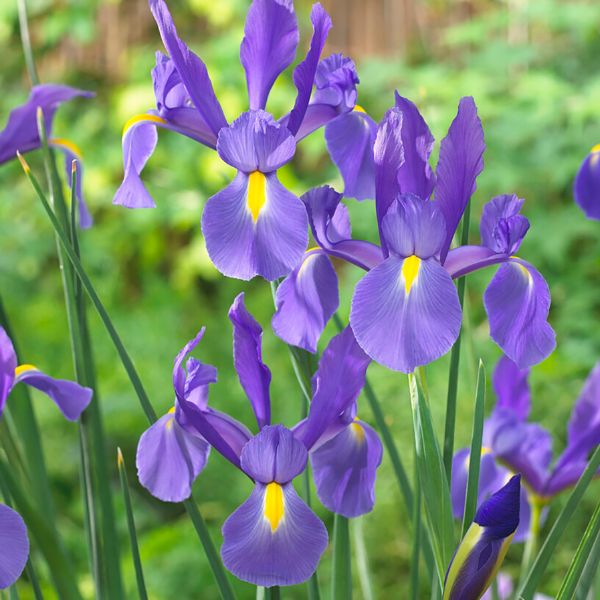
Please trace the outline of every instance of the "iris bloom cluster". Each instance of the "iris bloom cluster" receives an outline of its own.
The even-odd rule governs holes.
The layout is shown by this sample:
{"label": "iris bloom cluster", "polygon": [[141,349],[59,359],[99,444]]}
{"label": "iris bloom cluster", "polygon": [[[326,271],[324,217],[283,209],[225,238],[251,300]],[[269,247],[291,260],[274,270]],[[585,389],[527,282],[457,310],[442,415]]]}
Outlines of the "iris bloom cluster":
{"label": "iris bloom cluster", "polygon": [[44,84],[33,86],[28,99],[24,104],[17,107],[10,113],[6,126],[0,133],[0,165],[16,158],[17,152],[24,154],[40,148],[42,144],[38,130],[37,111],[42,110],[49,145],[62,152],[65,159],[66,180],[71,183],[72,164],[75,159],[78,172],[76,187],[76,197],[78,201],[79,224],[83,229],[92,226],[93,220],[83,198],[82,185],[82,154],[78,147],[71,141],[64,138],[52,137],[52,126],[55,113],[60,104],[78,97],[92,98],[94,93],[58,84]]}
{"label": "iris bloom cluster", "polygon": [[[587,465],[589,456],[600,442],[600,362],[591,372],[573,409],[567,429],[567,446],[553,463],[552,435],[539,424],[527,421],[531,406],[528,378],[529,370],[520,370],[508,357],[503,357],[496,367],[493,380],[497,401],[491,416],[485,421],[479,485],[479,498],[484,498],[513,473],[521,473],[523,484],[521,496],[521,523],[515,537],[516,541],[522,541],[528,536],[532,520],[532,510],[536,511],[535,520],[539,519],[543,508],[558,494],[574,485],[581,476]],[[454,456],[451,489],[455,517],[463,516],[470,450],[466,448],[458,451]]]}
{"label": "iris bloom cluster", "polygon": [[374,147],[376,210],[381,245],[352,239],[349,219],[340,194],[328,187],[315,188],[303,196],[316,246],[305,253],[303,260],[277,290],[277,310],[272,323],[275,331],[284,341],[314,352],[323,328],[338,306],[337,277],[329,257],[339,258],[368,271],[355,288],[349,321],[359,344],[371,358],[392,369],[409,372],[442,356],[452,347],[459,333],[462,316],[454,279],[491,265],[501,265],[484,294],[484,304],[489,317],[491,338],[522,368],[547,358],[555,346],[555,335],[547,320],[550,304],[549,287],[534,266],[515,255],[528,229],[529,221],[519,213],[524,201],[513,195],[496,196],[485,205],[480,223],[481,245],[451,248],[451,242],[483,168],[484,133],[472,98],[463,98],[446,137],[442,141],[436,174],[428,163],[434,140],[415,104],[396,94],[396,103],[378,126]]}
{"label": "iris bloom cluster", "polygon": [[[205,64],[179,38],[165,0],[150,0],[150,7],[169,57],[158,51],[152,75],[157,109],[131,118],[125,126],[123,136],[124,178],[113,202],[131,208],[154,207],[154,202],[141,181],[140,174],[157,143],[156,127],[173,130],[217,151],[222,160],[236,169],[238,173],[230,184],[207,201],[202,218],[202,228],[210,259],[224,275],[248,280],[257,274],[271,281],[286,275],[300,262],[308,243],[306,211],[301,201],[278,181],[277,171],[291,160],[300,140],[323,125],[332,124],[330,146],[339,163],[352,172],[364,161],[366,172],[372,162],[368,132],[371,120],[358,109],[359,117],[341,118],[356,108],[358,78],[351,60],[336,54],[318,64],[332,21],[319,3],[313,6],[311,17],[314,32],[308,52],[292,73],[297,95],[292,110],[277,121],[265,109],[269,93],[276,79],[294,60],[299,39],[298,26],[291,0],[253,0],[248,13],[239,55],[246,75],[249,110],[229,124],[216,96]],[[364,193],[361,174],[357,174],[350,183],[359,195]],[[353,140],[351,157],[343,153],[350,135]],[[341,124],[344,134],[335,133]],[[355,125],[353,130],[345,128],[348,123]]]}
{"label": "iris bloom cluster", "polygon": [[332,339],[323,354],[312,382],[313,394],[308,417],[291,428],[272,423],[269,389],[272,374],[262,360],[261,339],[263,330],[246,308],[242,293],[234,302],[229,313],[234,331],[233,355],[236,372],[253,410],[259,431],[255,434],[233,417],[208,406],[209,385],[217,381],[217,369],[194,358],[185,359],[203,337],[204,329],[180,351],[176,359],[173,374],[175,406],[143,434],[138,445],[137,462],[139,481],[155,496],[166,501],[180,501],[190,496],[192,483],[206,465],[211,446],[253,481],[252,495],[224,522],[221,553],[225,566],[240,579],[262,586],[290,585],[304,581],[313,574],[328,541],[326,527],[297,494],[292,483],[305,469],[310,456],[318,498],[330,511],[353,518],[373,509],[376,471],[382,459],[382,446],[377,434],[370,426],[357,418],[357,399],[362,389],[370,359],[358,346],[349,327]]}
{"label": "iris bloom cluster", "polygon": [[[44,393],[54,401],[65,418],[72,421],[76,421],[92,399],[92,390],[70,381],[54,379],[30,364],[19,365],[12,342],[4,329],[0,326],[0,419],[11,391],[19,383],[23,383]],[[0,504],[0,590],[9,587],[18,579],[26,564],[29,553],[29,542],[25,525],[20,515],[7,506]]]}

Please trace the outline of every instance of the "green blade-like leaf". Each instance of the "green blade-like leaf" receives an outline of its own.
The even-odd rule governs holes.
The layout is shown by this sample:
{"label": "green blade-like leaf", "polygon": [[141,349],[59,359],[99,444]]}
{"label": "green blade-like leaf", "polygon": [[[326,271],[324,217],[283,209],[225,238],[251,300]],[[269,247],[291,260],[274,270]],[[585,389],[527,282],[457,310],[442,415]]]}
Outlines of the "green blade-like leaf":
{"label": "green blade-like leaf", "polygon": [[485,395],[486,379],[485,370],[482,362],[480,361],[479,366],[476,391],[475,408],[473,422],[469,466],[468,480],[464,510],[462,529],[463,538],[472,522],[477,508],[478,490],[480,471],[482,441],[485,403]]}
{"label": "green blade-like leaf", "polygon": [[600,465],[600,445],[594,452],[584,472],[577,483],[552,528],[533,564],[521,584],[516,596],[525,600],[531,600],[557,546],[587,488],[592,480]]}
{"label": "green blade-like leaf", "polygon": [[332,600],[351,600],[352,596],[351,550],[349,530],[349,519],[335,513],[334,522],[334,545],[332,587],[331,596]]}
{"label": "green blade-like leaf", "polygon": [[594,579],[597,575],[600,562],[600,536],[598,536],[595,541],[580,579],[576,594],[576,600],[586,600],[594,582]]}
{"label": "green blade-like leaf", "polygon": [[368,556],[364,536],[364,517],[358,517],[351,520],[352,545],[355,555],[355,562],[363,600],[374,600]]}
{"label": "green blade-like leaf", "polygon": [[419,594],[419,560],[421,540],[421,488],[417,462],[415,453],[415,491],[414,506],[412,518],[413,526],[413,546],[411,554],[410,587],[410,593],[409,598],[412,600],[418,600]]}

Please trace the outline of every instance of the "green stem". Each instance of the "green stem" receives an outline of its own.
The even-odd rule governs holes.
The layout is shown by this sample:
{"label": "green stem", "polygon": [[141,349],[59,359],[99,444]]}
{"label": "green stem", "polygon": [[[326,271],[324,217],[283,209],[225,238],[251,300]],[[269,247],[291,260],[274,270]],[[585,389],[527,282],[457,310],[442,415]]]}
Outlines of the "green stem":
{"label": "green stem", "polygon": [[416,453],[415,456],[415,491],[414,506],[412,515],[413,529],[413,545],[411,557],[410,592],[409,596],[411,600],[418,600],[419,594],[419,562],[421,534],[421,489],[418,470]]}
{"label": "green stem", "polygon": [[541,526],[541,517],[544,504],[534,495],[530,495],[530,501],[531,511],[529,533],[525,544],[521,566],[521,573],[526,574],[530,567],[539,549],[539,541]]}
{"label": "green stem", "polygon": [[272,586],[274,587],[264,588],[264,589],[265,595],[264,593],[265,600],[280,600],[281,596],[280,587],[278,586]]}
{"label": "green stem", "polygon": [[349,519],[336,513],[334,517],[333,564],[333,570],[331,600],[351,600],[352,596],[351,552],[351,548],[349,532]]}
{"label": "green stem", "polygon": [[27,12],[26,0],[17,0],[21,41],[28,72],[32,85],[39,85],[39,79],[35,63],[29,31]]}
{"label": "green stem", "polygon": [[355,553],[355,558],[362,595],[363,600],[372,600],[374,598],[371,581],[369,564],[364,535],[364,518],[363,516],[352,519],[351,526],[353,546]]}

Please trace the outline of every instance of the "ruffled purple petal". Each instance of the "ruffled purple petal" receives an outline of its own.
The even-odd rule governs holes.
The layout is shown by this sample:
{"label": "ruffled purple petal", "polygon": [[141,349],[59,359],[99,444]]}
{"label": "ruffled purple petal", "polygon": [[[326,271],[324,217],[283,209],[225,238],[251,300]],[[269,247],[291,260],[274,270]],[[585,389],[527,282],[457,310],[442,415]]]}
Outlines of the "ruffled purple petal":
{"label": "ruffled purple petal", "polygon": [[541,361],[551,354],[555,347],[555,334],[547,320],[550,307],[550,294],[548,286],[541,274],[531,264],[519,259],[511,259],[510,263],[501,266],[487,288],[484,295],[484,303],[489,320],[491,337],[520,368],[526,368]]}
{"label": "ruffled purple petal", "polygon": [[207,463],[210,447],[204,439],[185,430],[177,423],[174,415],[171,411],[162,417],[143,433],[138,444],[136,460],[139,482],[154,496],[165,502],[180,502],[190,497],[192,484]]}
{"label": "ruffled purple petal", "polygon": [[2,415],[8,396],[14,384],[15,372],[17,365],[17,357],[12,342],[4,329],[0,325],[0,416]]}
{"label": "ruffled purple petal", "polygon": [[270,424],[270,401],[269,388],[271,380],[271,372],[262,359],[262,327],[247,310],[244,303],[244,293],[242,292],[235,299],[229,311],[229,318],[233,325],[233,344],[234,366],[241,384],[252,406],[259,428]]}
{"label": "ruffled purple petal", "polygon": [[72,100],[77,97],[93,97],[93,93],[64,85],[52,84],[44,84],[33,87],[26,102],[11,111],[4,129],[0,133],[0,164],[16,158],[17,151],[23,154],[41,146],[41,141],[39,137],[37,121],[37,111],[38,107],[42,109],[48,137],[51,137],[52,123],[55,112],[61,103]]}
{"label": "ruffled purple petal", "polygon": [[311,19],[314,31],[309,50],[304,60],[295,67],[293,75],[294,83],[298,91],[296,100],[287,125],[292,134],[296,135],[302,123],[309,103],[319,61],[329,31],[332,25],[331,19],[320,3],[315,3],[312,8]]}
{"label": "ruffled purple petal", "polygon": [[330,186],[321,186],[310,190],[300,197],[305,205],[312,233],[319,246],[326,249],[332,249],[335,243],[351,237],[351,225],[346,207],[341,202],[343,196]]}
{"label": "ruffled purple petal", "polygon": [[290,273],[277,288],[275,303],[276,311],[272,320],[272,328],[276,335],[288,344],[300,347],[312,353],[316,352],[319,339],[327,323],[339,306],[338,282],[336,273],[328,257],[320,251],[313,251],[306,254],[303,262]]}
{"label": "ruffled purple petal", "polygon": [[294,60],[299,39],[297,22],[292,0],[254,0],[248,10],[244,31],[245,35],[240,48],[240,59],[246,73],[247,86],[250,106],[252,110],[265,108],[269,93],[276,79]]}
{"label": "ruffled purple petal", "polygon": [[520,370],[515,363],[504,355],[498,362],[494,371],[493,378],[493,387],[497,397],[495,408],[512,411],[519,420],[525,421],[529,414],[531,405],[529,383],[528,384],[529,369]]}
{"label": "ruffled purple petal", "polygon": [[[226,521],[222,529],[223,539],[221,554],[225,567],[238,578],[253,584],[267,587],[299,584],[307,580],[315,571],[328,542],[327,530],[321,521],[296,493],[292,483],[281,486],[272,483],[273,489],[258,482],[251,495]],[[267,499],[267,494],[271,494],[271,498]]]}
{"label": "ruffled purple petal", "polygon": [[447,235],[442,250],[441,261],[444,262],[455,232],[468,202],[476,189],[476,178],[483,169],[483,155],[485,148],[483,129],[478,115],[476,106],[472,97],[465,97],[460,100],[457,115],[450,126],[447,136],[441,141],[440,154],[437,169],[437,180],[435,197],[446,219]]}
{"label": "ruffled purple petal", "polygon": [[600,220],[600,145],[593,148],[581,165],[574,181],[573,192],[575,200],[584,213],[589,219]]}
{"label": "ruffled purple petal", "polygon": [[504,253],[499,254],[485,246],[465,245],[450,250],[443,265],[453,279],[455,279],[488,266],[500,264],[507,262],[511,258]]}
{"label": "ruffled purple petal", "polygon": [[210,127],[214,135],[218,135],[220,129],[227,126],[227,122],[220,104],[217,99],[206,67],[202,60],[192,52],[178,36],[172,17],[164,0],[150,0],[150,8],[157,24],[164,44],[192,101],[204,120]]}
{"label": "ruffled purple petal", "polygon": [[308,458],[306,447],[296,438],[292,432],[281,425],[269,426],[262,427],[260,432],[245,445],[241,454],[241,467],[243,471],[256,481],[265,484],[273,482],[280,484],[285,484],[304,471]]}
{"label": "ruffled purple petal", "polygon": [[22,518],[17,512],[5,505],[0,504],[0,589],[6,589],[17,581],[24,569],[29,556],[29,541],[25,524]]}
{"label": "ruffled purple petal", "polygon": [[461,322],[461,311],[456,289],[449,275],[434,258],[423,260],[412,257],[403,260],[392,255],[364,276],[356,286],[351,309],[350,322],[359,344],[372,359],[392,369],[408,373],[413,371],[418,366],[429,363],[443,355],[452,347],[459,333]]}
{"label": "ruffled purple petal", "polygon": [[[327,104],[315,104],[311,103],[307,108],[302,122],[298,131],[295,136],[296,143],[300,141],[315,131],[326,125],[338,117],[339,113],[337,109]],[[289,113],[278,120],[280,124],[287,127],[290,115]]]}
{"label": "ruffled purple petal", "polygon": [[93,393],[91,389],[80,385],[74,382],[66,380],[55,379],[49,376],[30,365],[24,365],[21,367],[17,367],[15,380],[15,384],[22,382],[42,392],[52,399],[66,418],[71,421],[76,421],[91,402]]}
{"label": "ruffled purple petal", "polygon": [[209,384],[216,383],[217,379],[217,369],[211,365],[202,363],[195,358],[189,357],[186,363],[186,370],[187,374],[184,387],[184,398],[188,401],[193,403],[201,409],[206,409],[208,405]]}
{"label": "ruffled purple petal", "polygon": [[340,53],[336,53],[322,60],[318,66],[315,79],[316,87],[312,102],[316,105],[329,106],[336,109],[339,114],[351,111],[355,108],[357,99],[357,87],[359,79],[354,62]]}
{"label": "ruffled purple petal", "polygon": [[519,214],[524,201],[513,194],[498,196],[491,200],[484,206],[480,223],[480,232],[482,243],[496,253],[503,253],[509,255],[516,254],[529,228],[529,221],[523,216]]}
{"label": "ruffled purple petal", "polygon": [[375,500],[375,484],[376,472],[381,462],[382,454],[382,445],[377,433],[366,423],[356,420],[345,428],[332,439],[323,444],[311,453],[311,460],[318,497],[325,507],[334,512],[349,518],[356,517],[372,511]]}
{"label": "ruffled purple petal", "polygon": [[373,150],[377,132],[377,125],[373,119],[364,112],[352,111],[343,114],[328,123],[325,129],[325,138],[329,155],[341,174],[344,181],[344,195],[358,200],[371,199],[375,198],[375,168]]}
{"label": "ruffled purple petal", "polygon": [[[188,341],[175,357],[172,375],[173,386],[178,400],[185,400],[192,388],[216,382],[217,376],[216,369],[210,365],[203,365],[208,368],[198,371],[197,365],[188,361],[188,365],[190,365],[194,371],[196,376],[191,379],[195,384],[192,386],[188,384],[188,374],[183,367],[183,363],[187,356],[193,351],[203,338],[205,331],[205,327],[202,327],[195,337]],[[202,382],[196,375],[203,375]],[[202,403],[198,403],[198,407],[203,408]]]}

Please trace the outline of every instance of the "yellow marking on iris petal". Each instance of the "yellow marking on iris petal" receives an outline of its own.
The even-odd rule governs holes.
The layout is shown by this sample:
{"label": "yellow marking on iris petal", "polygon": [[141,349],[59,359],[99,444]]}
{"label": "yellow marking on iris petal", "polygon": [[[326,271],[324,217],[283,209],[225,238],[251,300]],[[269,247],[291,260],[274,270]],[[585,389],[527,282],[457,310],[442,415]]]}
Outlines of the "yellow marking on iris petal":
{"label": "yellow marking on iris petal", "polygon": [[125,124],[123,128],[122,136],[125,136],[129,129],[135,125],[140,122],[150,122],[160,124],[165,124],[168,122],[164,119],[156,115],[148,114],[139,114],[130,118]]}
{"label": "yellow marking on iris petal", "polygon": [[[169,430],[173,427],[173,417],[169,418],[171,419],[168,419],[165,425],[166,429]],[[175,407],[173,407],[169,409],[167,413],[169,415],[171,415],[175,413]]]}
{"label": "yellow marking on iris petal", "polygon": [[350,424],[351,430],[355,437],[358,443],[363,444],[365,437],[365,433],[364,429],[360,423],[356,420]]}
{"label": "yellow marking on iris petal", "polygon": [[21,374],[25,372],[35,370],[39,370],[34,365],[28,364],[24,364],[17,366],[15,370],[15,376],[17,377],[21,375]]}
{"label": "yellow marking on iris petal", "polygon": [[408,295],[419,273],[421,263],[421,259],[414,255],[412,255],[404,259],[401,272],[404,282],[406,295]]}
{"label": "yellow marking on iris petal", "polygon": [[266,488],[263,515],[270,524],[272,532],[276,531],[284,517],[285,512],[285,508],[283,490],[280,484],[274,482],[267,484]]}
{"label": "yellow marking on iris petal", "polygon": [[255,171],[249,174],[249,179],[247,195],[247,205],[248,209],[252,215],[253,221],[256,222],[262,209],[266,202],[266,177],[261,171]]}
{"label": "yellow marking on iris petal", "polygon": [[76,144],[69,140],[64,138],[50,138],[49,141],[50,145],[59,146],[65,148],[75,155],[77,159],[82,160],[82,153],[80,149]]}
{"label": "yellow marking on iris petal", "polygon": [[366,113],[367,111],[361,106],[357,104],[356,104],[354,108],[354,111],[367,114]]}
{"label": "yellow marking on iris petal", "polygon": [[600,144],[595,144],[597,145],[593,146],[590,152],[593,153],[595,153],[600,152]]}

